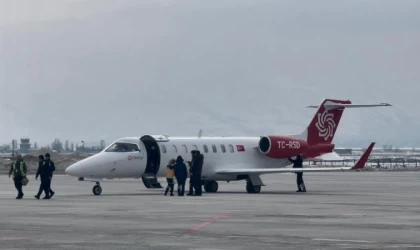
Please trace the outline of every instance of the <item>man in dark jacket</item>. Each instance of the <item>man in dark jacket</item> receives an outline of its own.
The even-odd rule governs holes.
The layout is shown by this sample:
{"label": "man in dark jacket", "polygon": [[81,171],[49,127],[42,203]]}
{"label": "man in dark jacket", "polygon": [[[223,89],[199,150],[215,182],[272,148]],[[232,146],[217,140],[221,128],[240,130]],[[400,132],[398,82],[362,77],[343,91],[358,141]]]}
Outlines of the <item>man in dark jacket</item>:
{"label": "man in dark jacket", "polygon": [[41,181],[38,193],[35,196],[36,199],[40,199],[40,196],[42,193],[43,190],[45,194],[45,197],[42,199],[49,199],[50,197],[50,190],[48,184],[50,176],[49,170],[47,165],[45,165],[45,160],[43,155],[39,155],[39,164],[38,169],[36,175],[36,181],[40,175],[41,179],[40,181]]}
{"label": "man in dark jacket", "polygon": [[175,175],[178,185],[178,196],[184,196],[185,189],[185,185],[188,174],[187,168],[182,157],[180,156],[178,156],[176,160],[176,164],[174,165]]}
{"label": "man in dark jacket", "polygon": [[[298,188],[297,192],[306,192],[306,190],[303,179],[303,172],[296,172],[297,176],[297,184]],[[297,155],[295,160],[294,160],[290,158],[289,159],[294,165],[293,164],[293,168],[302,168],[303,166],[303,161],[301,156],[299,155]]]}
{"label": "man in dark jacket", "polygon": [[16,188],[18,192],[18,197],[17,195],[16,199],[22,199],[24,195],[23,191],[22,190],[23,183],[22,183],[24,178],[26,178],[27,171],[27,167],[25,162],[22,158],[21,154],[19,152],[17,155],[16,161],[13,162],[10,169],[9,174],[9,179],[12,175],[12,177],[14,181],[15,188]]}
{"label": "man in dark jacket", "polygon": [[47,185],[49,190],[49,197],[52,198],[52,197],[55,193],[51,188],[51,182],[53,177],[53,173],[55,170],[55,166],[54,162],[50,159],[50,155],[51,154],[47,153],[45,155],[45,161],[44,163],[47,167],[49,173],[49,177],[47,181]]}
{"label": "man in dark jacket", "polygon": [[193,176],[192,176],[195,192],[194,196],[200,196],[202,195],[202,191],[201,178],[203,162],[204,157],[197,149],[196,154],[196,155],[192,164],[192,168]]}
{"label": "man in dark jacket", "polygon": [[193,170],[192,168],[194,160],[197,154],[197,150],[192,150],[191,153],[192,158],[191,161],[188,161],[189,169],[189,192],[186,194],[189,196],[193,195],[193,186],[194,188],[193,181]]}

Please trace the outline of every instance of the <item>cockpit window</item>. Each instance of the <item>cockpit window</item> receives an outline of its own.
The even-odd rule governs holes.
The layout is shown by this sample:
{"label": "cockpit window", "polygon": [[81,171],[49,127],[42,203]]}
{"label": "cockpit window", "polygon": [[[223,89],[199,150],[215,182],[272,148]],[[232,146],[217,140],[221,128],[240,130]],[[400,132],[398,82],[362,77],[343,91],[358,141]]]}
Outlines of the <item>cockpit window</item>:
{"label": "cockpit window", "polygon": [[131,152],[140,151],[137,145],[136,144],[126,143],[115,143],[109,147],[106,151],[107,152]]}

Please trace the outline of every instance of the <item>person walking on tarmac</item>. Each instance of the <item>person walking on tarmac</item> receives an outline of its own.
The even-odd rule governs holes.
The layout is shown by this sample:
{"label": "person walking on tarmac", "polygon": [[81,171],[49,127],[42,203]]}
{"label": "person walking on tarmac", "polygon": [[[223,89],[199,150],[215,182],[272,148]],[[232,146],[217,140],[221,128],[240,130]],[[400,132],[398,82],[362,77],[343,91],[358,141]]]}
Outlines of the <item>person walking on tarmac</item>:
{"label": "person walking on tarmac", "polygon": [[48,186],[48,184],[50,176],[49,172],[48,167],[49,166],[45,165],[45,160],[43,155],[39,155],[39,164],[37,172],[35,177],[36,181],[40,175],[41,179],[40,181],[41,181],[38,193],[35,196],[36,199],[40,199],[40,196],[42,193],[43,190],[45,194],[45,197],[42,199],[49,199],[50,197],[50,190]]}
{"label": "person walking on tarmac", "polygon": [[175,176],[177,180],[178,186],[178,196],[184,196],[185,190],[185,185],[188,174],[187,168],[182,157],[180,156],[178,156],[176,160],[176,163],[174,167],[175,171]]}
{"label": "person walking on tarmac", "polygon": [[168,184],[166,188],[165,193],[164,195],[167,196],[167,195],[170,190],[170,196],[174,196],[173,192],[174,188],[174,179],[175,171],[174,169],[175,159],[171,159],[169,162],[169,164],[167,166],[167,173],[166,177],[167,181]]}
{"label": "person walking on tarmac", "polygon": [[49,178],[47,180],[47,184],[49,192],[49,197],[52,198],[52,197],[55,193],[51,188],[51,184],[53,176],[53,172],[55,171],[55,166],[54,162],[50,159],[50,154],[46,152],[45,157],[46,158],[44,163],[47,167],[49,174]]}
{"label": "person walking on tarmac", "polygon": [[202,189],[201,178],[203,162],[204,156],[197,150],[194,158],[194,162],[192,163],[192,167],[193,177],[192,175],[194,189],[195,191],[194,196],[201,196],[202,194]]}
{"label": "person walking on tarmac", "polygon": [[24,195],[23,191],[22,190],[22,186],[27,184],[27,180],[26,176],[27,172],[27,167],[25,162],[22,158],[21,154],[19,152],[17,155],[16,161],[13,162],[10,169],[9,174],[9,179],[12,175],[14,182],[15,188],[16,188],[18,192],[18,197],[17,195],[16,199],[22,199]]}
{"label": "person walking on tarmac", "polygon": [[[306,190],[303,179],[303,172],[296,172],[297,176],[297,185],[298,189],[297,192],[306,192]],[[294,168],[302,168],[303,166],[303,161],[301,156],[299,155],[297,155],[295,160],[294,160],[289,157],[288,159],[294,164],[293,167]]]}
{"label": "person walking on tarmac", "polygon": [[193,169],[192,169],[195,157],[196,157],[197,150],[192,150],[191,153],[192,158],[191,161],[188,161],[189,169],[189,192],[186,194],[189,196],[193,195]]}

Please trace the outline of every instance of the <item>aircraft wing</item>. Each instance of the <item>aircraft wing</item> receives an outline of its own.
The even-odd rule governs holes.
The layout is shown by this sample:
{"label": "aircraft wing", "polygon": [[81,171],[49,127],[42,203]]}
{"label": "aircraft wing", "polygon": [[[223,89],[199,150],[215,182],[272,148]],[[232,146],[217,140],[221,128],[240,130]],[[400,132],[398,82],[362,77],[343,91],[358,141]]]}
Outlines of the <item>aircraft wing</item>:
{"label": "aircraft wing", "polygon": [[339,171],[358,170],[362,169],[365,165],[375,144],[373,141],[361,157],[354,166],[346,167],[327,167],[319,168],[315,167],[303,168],[293,168],[289,167],[285,168],[266,168],[244,169],[221,169],[216,172],[218,174],[260,174],[281,173],[285,173],[308,172],[335,172]]}

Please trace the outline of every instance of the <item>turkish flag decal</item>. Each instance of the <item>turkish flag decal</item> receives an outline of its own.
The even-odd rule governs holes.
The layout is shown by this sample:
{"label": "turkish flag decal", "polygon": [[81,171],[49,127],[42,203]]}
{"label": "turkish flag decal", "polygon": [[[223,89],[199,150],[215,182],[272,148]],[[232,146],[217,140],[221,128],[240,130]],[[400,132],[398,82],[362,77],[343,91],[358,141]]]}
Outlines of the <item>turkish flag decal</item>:
{"label": "turkish flag decal", "polygon": [[245,151],[245,149],[243,145],[236,145],[238,153],[239,152]]}

